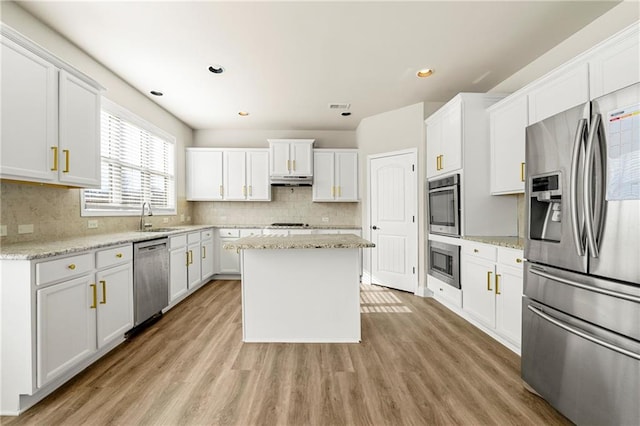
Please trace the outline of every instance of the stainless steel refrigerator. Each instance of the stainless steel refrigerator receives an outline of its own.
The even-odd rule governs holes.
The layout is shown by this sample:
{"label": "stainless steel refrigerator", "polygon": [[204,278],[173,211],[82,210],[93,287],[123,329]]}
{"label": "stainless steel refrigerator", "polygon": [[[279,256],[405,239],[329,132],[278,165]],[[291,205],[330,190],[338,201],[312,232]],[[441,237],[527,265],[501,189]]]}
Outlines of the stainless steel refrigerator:
{"label": "stainless steel refrigerator", "polygon": [[640,425],[640,84],[636,84],[546,119],[527,128],[526,139],[526,227],[522,339],[522,378],[527,385],[576,424]]}

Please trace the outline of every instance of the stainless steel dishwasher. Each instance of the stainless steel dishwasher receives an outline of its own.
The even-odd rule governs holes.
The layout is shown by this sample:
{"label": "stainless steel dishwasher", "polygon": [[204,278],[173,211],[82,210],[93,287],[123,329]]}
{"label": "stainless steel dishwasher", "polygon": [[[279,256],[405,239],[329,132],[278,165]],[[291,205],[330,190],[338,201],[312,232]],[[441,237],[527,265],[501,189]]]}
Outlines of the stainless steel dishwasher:
{"label": "stainless steel dishwasher", "polygon": [[134,244],[134,326],[138,326],[157,314],[161,313],[162,309],[168,306],[169,296],[169,261],[168,238],[159,238]]}

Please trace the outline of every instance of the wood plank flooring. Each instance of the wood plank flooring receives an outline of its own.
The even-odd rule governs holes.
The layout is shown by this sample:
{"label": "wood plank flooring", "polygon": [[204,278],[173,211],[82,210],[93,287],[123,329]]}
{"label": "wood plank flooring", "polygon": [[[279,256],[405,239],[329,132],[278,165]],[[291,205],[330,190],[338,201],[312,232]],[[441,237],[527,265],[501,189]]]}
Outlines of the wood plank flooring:
{"label": "wood plank flooring", "polygon": [[363,300],[374,312],[362,313],[362,344],[242,344],[240,281],[213,281],[170,311],[157,323],[131,340],[126,342],[19,417],[1,417],[2,425],[380,425],[562,425],[571,423],[541,399],[527,392],[521,384],[519,357],[432,299],[423,299],[410,294],[377,287],[363,287]]}

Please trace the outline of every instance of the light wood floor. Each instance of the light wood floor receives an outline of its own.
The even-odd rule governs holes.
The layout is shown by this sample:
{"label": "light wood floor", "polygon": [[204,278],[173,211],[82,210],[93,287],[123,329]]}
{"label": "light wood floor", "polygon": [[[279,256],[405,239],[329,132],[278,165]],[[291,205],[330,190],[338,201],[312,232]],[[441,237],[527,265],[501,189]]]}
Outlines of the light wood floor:
{"label": "light wood floor", "polygon": [[240,281],[213,281],[166,314],[160,321],[135,338],[121,345],[54,393],[19,417],[2,417],[1,424],[66,425],[215,425],[219,424],[252,425],[542,425],[570,423],[545,402],[526,391],[521,384],[519,357],[433,300],[376,287],[363,290],[363,302],[370,311],[397,311],[362,313],[362,344],[242,344]]}

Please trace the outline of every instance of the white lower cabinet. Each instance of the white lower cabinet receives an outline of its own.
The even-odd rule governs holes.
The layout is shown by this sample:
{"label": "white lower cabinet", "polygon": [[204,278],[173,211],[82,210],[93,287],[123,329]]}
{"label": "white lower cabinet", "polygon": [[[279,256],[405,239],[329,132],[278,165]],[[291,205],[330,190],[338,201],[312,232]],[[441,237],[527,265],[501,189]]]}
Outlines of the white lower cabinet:
{"label": "white lower cabinet", "polygon": [[187,257],[188,261],[187,268],[187,276],[188,288],[191,289],[201,284],[202,279],[201,270],[201,261],[200,254],[201,250],[200,243],[200,232],[195,232],[187,235]]}
{"label": "white lower cabinet", "polygon": [[234,250],[228,250],[224,248],[224,244],[237,240],[240,236],[240,229],[233,229],[223,228],[218,230],[218,264],[217,273],[222,274],[240,274],[240,255]]}
{"label": "white lower cabinet", "polygon": [[213,230],[209,229],[201,232],[201,273],[202,281],[204,282],[212,276],[214,272],[215,256],[213,238]]}
{"label": "white lower cabinet", "polygon": [[169,289],[170,293],[169,297],[170,303],[174,302],[184,296],[188,292],[187,277],[188,255],[186,247],[187,241],[185,233],[181,235],[172,236],[169,238],[170,256],[170,268]]}
{"label": "white lower cabinet", "polygon": [[[37,321],[36,333],[37,339],[37,385],[41,387],[67,372],[71,368],[87,358],[99,349],[118,339],[122,339],[125,333],[133,327],[133,273],[131,244],[96,252],[95,263],[98,270],[67,280],[62,276],[62,282],[47,286],[47,281],[38,285],[44,287],[36,291]],[[68,277],[76,276],[77,265],[86,264],[86,254],[42,262],[35,266],[37,270],[46,271],[51,264],[54,268],[64,265]]]}
{"label": "white lower cabinet", "polygon": [[427,288],[432,291],[436,299],[450,305],[460,308],[462,307],[462,292],[461,290],[446,283],[430,275],[427,275]]}
{"label": "white lower cabinet", "polygon": [[521,313],[523,286],[522,257],[522,251],[518,250],[465,241],[463,245],[461,260],[461,280],[463,292],[463,310],[471,319],[513,345],[519,349],[521,341]]}
{"label": "white lower cabinet", "polygon": [[47,287],[37,291],[37,333],[37,374],[37,386],[41,387],[62,375],[95,352],[97,347],[96,336],[96,316],[93,295],[95,291],[94,274],[89,274]]}

